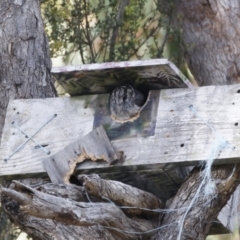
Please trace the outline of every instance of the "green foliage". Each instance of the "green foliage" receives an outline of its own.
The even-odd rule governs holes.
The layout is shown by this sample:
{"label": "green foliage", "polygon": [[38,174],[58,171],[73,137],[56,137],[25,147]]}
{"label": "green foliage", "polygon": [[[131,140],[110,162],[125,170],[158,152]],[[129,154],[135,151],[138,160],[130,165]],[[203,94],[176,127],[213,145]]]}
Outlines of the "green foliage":
{"label": "green foliage", "polygon": [[[143,0],[93,0],[89,1],[85,0],[49,0],[42,4],[42,11],[47,33],[49,37],[51,53],[52,57],[62,56],[65,63],[70,62],[78,54],[82,63],[90,63],[112,61],[119,61],[137,59],[158,58],[163,56],[164,48],[170,36],[178,41],[180,35],[175,30],[170,28],[169,26],[174,9],[174,0],[151,1]],[[173,56],[173,60],[176,62],[180,59]],[[178,54],[175,47],[174,54]],[[168,47],[173,47],[170,43]]]}

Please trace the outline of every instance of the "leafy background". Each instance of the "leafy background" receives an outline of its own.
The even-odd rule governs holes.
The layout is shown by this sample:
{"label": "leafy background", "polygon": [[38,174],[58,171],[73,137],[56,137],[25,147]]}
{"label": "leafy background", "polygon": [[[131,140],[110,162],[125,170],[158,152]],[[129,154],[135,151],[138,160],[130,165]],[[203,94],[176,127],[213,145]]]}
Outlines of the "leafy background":
{"label": "leafy background", "polygon": [[85,0],[47,0],[42,5],[42,12],[48,36],[49,36],[51,53],[52,57],[61,57],[64,64],[72,64],[120,61],[139,59],[148,59],[166,57],[173,61],[176,65],[181,66],[184,62],[184,46],[181,40],[181,29],[170,27],[174,10],[174,1],[136,0],[93,0],[89,1]]}

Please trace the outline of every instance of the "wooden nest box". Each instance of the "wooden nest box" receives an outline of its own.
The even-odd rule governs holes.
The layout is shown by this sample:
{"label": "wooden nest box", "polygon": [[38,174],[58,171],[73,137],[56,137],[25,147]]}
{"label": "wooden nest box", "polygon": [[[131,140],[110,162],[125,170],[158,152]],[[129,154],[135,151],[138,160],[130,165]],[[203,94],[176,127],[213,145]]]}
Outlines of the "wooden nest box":
{"label": "wooden nest box", "polygon": [[[209,121],[216,130],[222,135],[234,146],[235,150],[227,149],[220,154],[215,163],[232,162],[239,161],[240,149],[238,139],[240,135],[235,133],[239,127],[237,114],[240,109],[239,105],[234,103],[240,102],[239,85],[226,86],[194,88],[173,63],[164,58],[151,60],[96,64],[53,68],[52,73],[65,90],[73,97],[65,97],[42,99],[23,99],[10,101],[8,108],[1,142],[0,155],[0,176],[15,178],[21,176],[36,176],[47,173],[53,182],[68,182],[78,162],[77,170],[87,173],[97,173],[108,178],[122,180],[127,183],[133,181],[133,177],[137,177],[142,189],[149,181],[163,200],[172,196],[177,190],[182,179],[176,167],[194,165],[207,158],[215,139],[215,134],[204,121]],[[146,95],[146,102],[136,119],[122,123],[116,122],[110,117],[109,102],[109,94],[117,87],[123,85],[131,85]]]}

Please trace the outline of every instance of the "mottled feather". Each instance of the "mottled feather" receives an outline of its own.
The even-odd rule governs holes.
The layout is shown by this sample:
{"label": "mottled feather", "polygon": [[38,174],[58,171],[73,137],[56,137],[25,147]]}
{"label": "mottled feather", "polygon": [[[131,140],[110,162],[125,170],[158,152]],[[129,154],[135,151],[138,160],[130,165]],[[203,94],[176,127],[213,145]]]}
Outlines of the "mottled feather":
{"label": "mottled feather", "polygon": [[144,104],[145,100],[145,96],[140,92],[136,89],[131,86],[132,85],[129,85],[125,86],[121,86],[114,89],[110,97],[110,105],[111,117],[116,120],[121,121],[126,121],[138,115],[141,108]]}

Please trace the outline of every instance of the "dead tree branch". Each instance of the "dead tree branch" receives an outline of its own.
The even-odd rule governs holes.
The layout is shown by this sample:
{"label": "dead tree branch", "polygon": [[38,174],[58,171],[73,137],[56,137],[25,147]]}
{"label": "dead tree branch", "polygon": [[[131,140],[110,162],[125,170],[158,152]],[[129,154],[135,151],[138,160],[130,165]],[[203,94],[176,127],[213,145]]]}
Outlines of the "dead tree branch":
{"label": "dead tree branch", "polygon": [[6,188],[2,188],[2,193],[4,196],[12,199],[12,201],[8,201],[8,203],[4,205],[6,212],[13,211],[13,208],[20,217],[22,214],[31,216],[37,218],[48,219],[69,225],[73,225],[83,227],[90,227],[99,225],[103,228],[114,232],[115,234],[123,239],[135,239],[142,233],[152,230],[154,227],[150,221],[137,218],[129,218],[123,213],[119,207],[111,203],[104,203],[80,202],[44,193],[17,181],[14,181],[13,189]]}
{"label": "dead tree branch", "polygon": [[140,214],[144,213],[146,214],[158,216],[157,212],[148,211],[149,209],[151,210],[155,209],[164,208],[164,203],[158,198],[152,194],[123,183],[111,180],[107,180],[101,179],[98,175],[95,174],[91,175],[79,175],[78,178],[83,184],[87,190],[88,193],[96,197],[107,199],[112,201],[118,205],[123,206],[129,207],[131,208],[126,208],[126,212],[132,214]]}

